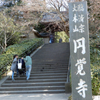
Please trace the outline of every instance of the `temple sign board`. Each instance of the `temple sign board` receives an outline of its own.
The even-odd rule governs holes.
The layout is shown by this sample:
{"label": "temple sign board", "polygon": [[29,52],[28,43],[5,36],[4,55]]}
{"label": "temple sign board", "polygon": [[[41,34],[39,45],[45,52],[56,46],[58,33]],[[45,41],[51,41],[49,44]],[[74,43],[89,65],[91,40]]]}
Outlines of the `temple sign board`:
{"label": "temple sign board", "polygon": [[92,100],[92,92],[91,83],[90,66],[90,58],[89,41],[89,35],[88,20],[87,3],[88,2],[84,1],[82,2],[77,2],[69,3],[69,16],[70,38],[70,46],[71,62],[71,70],[72,86],[72,92],[73,100]]}

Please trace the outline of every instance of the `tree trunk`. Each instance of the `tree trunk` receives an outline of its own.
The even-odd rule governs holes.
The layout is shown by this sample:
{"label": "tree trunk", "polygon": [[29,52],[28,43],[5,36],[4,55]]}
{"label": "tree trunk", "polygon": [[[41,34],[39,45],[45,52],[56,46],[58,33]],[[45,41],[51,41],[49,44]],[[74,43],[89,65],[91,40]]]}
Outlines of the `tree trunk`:
{"label": "tree trunk", "polygon": [[66,33],[68,37],[70,37],[69,32],[68,26],[66,26],[65,29],[65,33]]}
{"label": "tree trunk", "polygon": [[5,32],[5,38],[4,49],[5,52],[7,44],[7,39],[6,34]]}

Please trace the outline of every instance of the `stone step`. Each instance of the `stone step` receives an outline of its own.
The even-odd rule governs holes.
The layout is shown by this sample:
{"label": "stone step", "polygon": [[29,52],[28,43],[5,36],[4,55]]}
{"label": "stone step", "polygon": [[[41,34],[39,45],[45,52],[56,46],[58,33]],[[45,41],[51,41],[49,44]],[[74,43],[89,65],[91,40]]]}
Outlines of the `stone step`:
{"label": "stone step", "polygon": [[45,71],[61,71],[59,72],[64,71],[66,70],[67,72],[67,69],[35,69],[37,70],[32,69],[32,71],[42,71],[40,70]]}
{"label": "stone step", "polygon": [[[46,74],[46,76],[59,75],[67,75],[67,71],[65,72],[52,72],[52,73],[44,71],[39,71],[35,72],[31,72],[31,76],[38,76],[42,75],[40,76],[45,76]],[[21,77],[26,76],[26,74],[23,75],[23,72],[21,75],[19,74]],[[16,72],[15,75],[16,77]],[[39,74],[40,74],[41,75],[39,75]],[[10,75],[10,77],[11,77],[11,76]]]}
{"label": "stone step", "polygon": [[65,89],[65,86],[29,86],[25,87],[0,87],[0,91],[13,91],[26,90],[54,90]]}
{"label": "stone step", "polygon": [[48,76],[52,75],[50,76],[55,75],[67,75],[67,73],[46,73],[36,74],[32,74],[31,72],[31,76],[44,76],[44,75]]}
{"label": "stone step", "polygon": [[64,64],[49,64],[47,65],[42,63],[40,64],[34,64],[33,62],[32,66],[35,67],[35,66],[40,67],[64,67],[68,65],[68,63]]}
{"label": "stone step", "polygon": [[41,69],[42,70],[36,71],[32,70],[31,73],[32,74],[60,74],[58,73],[62,74],[66,74],[68,72],[66,70],[56,71],[58,70],[50,71],[45,71]]}
{"label": "stone step", "polygon": [[47,65],[42,63],[40,64],[34,64],[33,62],[32,66],[35,67],[35,66],[40,67],[64,67],[68,65],[68,63],[64,65],[62,64],[58,65],[60,64],[52,64],[48,65],[50,64]]}
{"label": "stone step", "polygon": [[[67,72],[67,70],[47,70],[43,72],[46,73],[50,73],[48,72],[53,73],[59,72],[57,73]],[[36,73],[40,71],[41,73],[41,69],[35,72],[34,70],[32,70],[30,71]]]}
{"label": "stone step", "polygon": [[[68,65],[64,67],[57,67],[59,66],[55,67],[56,66],[52,67],[38,67],[38,70],[39,69],[43,68],[44,69],[67,69],[67,67]],[[32,69],[37,69],[37,67],[34,67],[33,65]]]}
{"label": "stone step", "polygon": [[[33,74],[33,73],[29,76],[31,77],[35,76],[33,77],[38,76],[55,76],[62,75],[66,75],[67,77],[67,73],[48,73],[44,74],[46,73],[38,74]],[[20,77],[25,77],[25,75],[20,75]],[[16,76],[15,75],[15,77],[16,77]]]}
{"label": "stone step", "polygon": [[0,94],[27,94],[25,93],[29,94],[33,93],[31,94],[36,93],[65,93],[65,89],[62,89],[58,90],[28,90],[24,91],[26,90],[18,91],[0,91]]}
{"label": "stone step", "polygon": [[[66,54],[65,52],[66,56],[63,56],[67,58],[61,59],[59,58],[61,57],[57,58],[59,57],[56,58],[57,55],[54,55],[54,57],[49,58],[47,54],[45,55],[46,54],[42,54],[42,60],[39,56],[38,59],[36,56],[31,58],[33,59],[32,61],[34,65],[42,65],[40,64],[45,65],[65,65],[69,63],[65,61],[68,61],[70,59],[68,58],[70,54]],[[47,56],[44,60],[43,57],[45,56]],[[54,54],[49,55],[52,56]],[[63,53],[63,55],[64,55],[64,54]],[[60,54],[60,56],[61,56],[61,55]],[[34,58],[35,58],[36,59],[34,59]],[[54,58],[55,58],[55,59],[54,60]],[[58,59],[59,59],[59,60],[58,61]],[[40,60],[40,61],[39,62],[39,60]]]}
{"label": "stone step", "polygon": [[[65,58],[67,59],[62,61],[57,61],[57,60],[53,62],[52,60],[51,62],[46,60],[45,61],[41,60],[44,58],[42,58],[39,62],[37,58],[37,60],[35,59],[32,61],[34,62],[33,65],[41,65],[42,62],[43,67],[45,65],[49,66],[47,65],[59,65],[57,66],[61,65],[65,65],[64,66],[68,64],[69,63],[64,61],[69,60],[69,58]],[[61,64],[61,62],[62,62],[62,63]]]}
{"label": "stone step", "polygon": [[41,82],[29,83],[30,82],[22,83],[17,83],[11,82],[13,83],[6,83],[2,84],[2,87],[19,87],[32,86],[56,86],[54,85],[59,86],[65,85],[65,82],[43,82],[39,83]]}
{"label": "stone step", "polygon": [[16,79],[14,80],[16,81],[12,82],[11,76],[1,85],[0,90],[0,94],[20,94],[37,93],[65,93],[65,84],[67,77],[68,66],[69,58],[69,47],[67,43],[63,44],[57,44],[53,44],[44,45],[42,49],[37,52],[33,57],[32,55],[32,63],[33,61],[31,75],[29,80],[27,82],[25,75],[20,75],[20,77],[13,77]]}
{"label": "stone step", "polygon": [[59,71],[55,70],[53,71],[42,71],[44,70],[40,71],[42,70],[38,71],[33,71],[35,70],[31,71],[31,74],[35,74],[39,73],[37,74],[48,73],[53,73],[51,74],[56,73],[67,73],[67,71],[65,70]]}
{"label": "stone step", "polygon": [[[48,68],[65,68],[69,65],[67,64],[65,65],[51,65],[53,66],[49,65],[32,65],[33,68],[38,68],[36,67],[41,68],[41,67]],[[41,62],[41,64],[42,64],[42,63]]]}
{"label": "stone step", "polygon": [[[66,80],[66,78],[60,78],[58,79],[38,79],[32,80],[28,80],[29,83],[40,82],[65,82]],[[15,80],[14,84],[15,83],[26,83],[26,80]],[[12,81],[10,80],[6,80],[5,83],[12,83]]]}
{"label": "stone step", "polygon": [[68,68],[52,68],[44,69],[46,68],[42,69],[44,68],[39,69],[41,68],[37,69],[34,69],[33,67],[32,71],[40,71],[41,69],[45,71],[55,71],[53,70],[57,71],[61,71],[66,70],[66,72]]}
{"label": "stone step", "polygon": [[[57,79],[62,78],[67,78],[67,75],[63,75],[59,76],[38,76],[40,77],[36,76],[30,77],[30,79],[50,79],[59,78]],[[15,79],[17,79],[22,80],[27,78],[25,77],[15,77]],[[10,79],[12,78],[8,78],[8,80]]]}

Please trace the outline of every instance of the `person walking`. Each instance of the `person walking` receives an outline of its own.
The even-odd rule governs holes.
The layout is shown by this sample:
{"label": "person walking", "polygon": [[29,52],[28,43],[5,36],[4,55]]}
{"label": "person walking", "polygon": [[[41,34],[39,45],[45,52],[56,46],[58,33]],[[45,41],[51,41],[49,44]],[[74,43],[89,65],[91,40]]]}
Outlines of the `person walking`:
{"label": "person walking", "polygon": [[17,67],[18,55],[14,55],[13,58],[12,67],[11,65],[12,75],[12,81],[15,81],[14,76],[14,72],[17,71]]}
{"label": "person walking", "polygon": [[17,77],[18,76],[19,78],[21,74],[25,75],[26,67],[25,68],[25,63],[23,59],[19,58],[18,60],[18,64],[21,63],[21,65],[19,65],[18,69],[17,67],[18,73]]}
{"label": "person walking", "polygon": [[60,38],[59,41],[59,43],[62,43],[62,38]]}
{"label": "person walking", "polygon": [[29,80],[32,67],[32,60],[29,54],[27,54],[25,58],[21,58],[24,59],[26,67],[26,80]]}

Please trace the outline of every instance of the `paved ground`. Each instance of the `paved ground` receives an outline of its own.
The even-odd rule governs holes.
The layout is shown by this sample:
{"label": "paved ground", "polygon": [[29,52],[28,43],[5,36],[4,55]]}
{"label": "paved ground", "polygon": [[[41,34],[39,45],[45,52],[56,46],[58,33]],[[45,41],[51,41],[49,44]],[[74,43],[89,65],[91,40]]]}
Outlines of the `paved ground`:
{"label": "paved ground", "polygon": [[[69,94],[62,93],[60,94],[0,94],[0,100],[23,100],[21,99],[26,100],[68,100],[68,97],[71,95]],[[100,96],[93,96],[93,100],[100,100]]]}
{"label": "paved ground", "polygon": [[100,100],[100,96],[93,96],[93,100]]}
{"label": "paved ground", "polygon": [[68,100],[68,98],[70,95],[71,94],[67,94],[63,93],[64,94],[10,94],[12,95],[8,94],[10,95],[7,94],[3,95],[5,94],[1,95],[0,96],[0,100]]}

